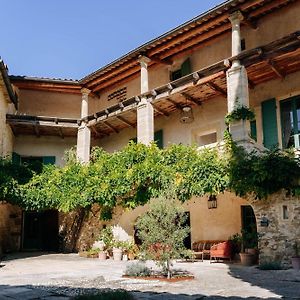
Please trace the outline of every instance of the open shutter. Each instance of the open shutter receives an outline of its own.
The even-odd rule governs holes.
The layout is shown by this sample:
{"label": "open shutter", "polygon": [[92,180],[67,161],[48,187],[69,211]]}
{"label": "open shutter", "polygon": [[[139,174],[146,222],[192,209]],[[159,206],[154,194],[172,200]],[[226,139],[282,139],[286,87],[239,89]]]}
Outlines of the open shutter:
{"label": "open shutter", "polygon": [[257,132],[256,121],[254,120],[255,121],[251,121],[250,124],[250,134],[252,139],[256,141],[257,141]]}
{"label": "open shutter", "polygon": [[43,164],[52,164],[54,165],[56,161],[56,160],[55,156],[44,156],[43,159]]}
{"label": "open shutter", "polygon": [[12,161],[15,165],[16,164],[20,165],[21,163],[21,156],[15,152],[12,152]]}
{"label": "open shutter", "polygon": [[158,148],[163,149],[163,130],[158,130],[160,131],[156,131],[154,134],[154,140],[158,147]]}
{"label": "open shutter", "polygon": [[182,77],[187,75],[191,73],[191,65],[190,60],[189,58],[185,60],[181,66],[181,75]]}
{"label": "open shutter", "polygon": [[278,146],[278,136],[277,125],[276,104],[276,100],[274,99],[270,99],[263,102],[262,103],[262,113],[263,135],[263,143],[265,147],[271,149]]}

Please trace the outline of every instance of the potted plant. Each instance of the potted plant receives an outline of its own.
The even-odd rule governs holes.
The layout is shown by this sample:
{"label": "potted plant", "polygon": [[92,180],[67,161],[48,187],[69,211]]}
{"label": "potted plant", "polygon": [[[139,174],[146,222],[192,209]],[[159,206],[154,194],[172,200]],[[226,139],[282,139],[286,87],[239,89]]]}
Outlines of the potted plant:
{"label": "potted plant", "polygon": [[124,241],[122,246],[123,248],[123,261],[126,256],[129,260],[134,260],[136,257],[138,253],[138,248],[136,244],[132,241]]}
{"label": "potted plant", "polygon": [[117,261],[121,261],[123,256],[123,242],[118,240],[114,240],[113,245],[113,249],[112,251],[113,255],[113,259]]}
{"label": "potted plant", "polygon": [[[241,244],[241,250],[240,254],[241,264],[245,266],[250,266],[254,264],[256,260],[256,255],[251,251],[249,251],[250,247],[249,238],[250,233],[247,232],[243,230],[242,232],[241,239],[242,237]],[[253,249],[252,247],[251,249]]]}
{"label": "potted plant", "polygon": [[102,259],[100,258],[104,259],[104,255],[106,260],[107,257],[107,253],[109,255],[112,250],[113,244],[113,234],[111,226],[106,226],[108,227],[103,228],[99,236],[99,242],[97,242],[102,244],[97,246],[101,249],[99,253],[99,258]]}
{"label": "potted plant", "polygon": [[292,267],[296,270],[300,270],[300,252],[299,252],[300,250],[297,242],[296,241],[293,247],[295,251],[295,256],[294,256],[291,258],[292,262]]}
{"label": "potted plant", "polygon": [[106,260],[107,258],[107,253],[105,248],[106,248],[105,244],[102,240],[98,242],[99,251],[98,256],[99,259],[102,260]]}

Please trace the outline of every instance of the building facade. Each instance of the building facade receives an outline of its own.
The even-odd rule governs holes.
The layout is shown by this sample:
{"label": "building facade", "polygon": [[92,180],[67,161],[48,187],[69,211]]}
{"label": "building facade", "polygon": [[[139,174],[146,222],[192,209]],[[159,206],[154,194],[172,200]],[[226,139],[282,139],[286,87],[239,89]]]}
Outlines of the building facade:
{"label": "building facade", "polygon": [[[222,143],[225,127],[224,116],[240,105],[249,106],[255,111],[256,120],[250,123],[240,122],[231,128],[232,138],[246,147],[262,149],[278,146],[282,148],[292,147],[299,148],[300,126],[300,18],[300,2],[291,0],[229,0],[159,37],[141,46],[113,62],[78,81],[14,76],[9,76],[6,85],[1,85],[1,138],[2,156],[13,153],[14,159],[25,162],[34,159],[63,166],[64,151],[76,145],[78,159],[84,163],[89,161],[90,146],[99,146],[108,151],[118,151],[132,139],[148,145],[154,139],[161,148],[180,143],[190,145],[195,144],[201,147],[213,147]],[[208,209],[207,197],[191,199],[185,206],[190,218],[192,243],[199,240],[224,240],[241,231],[247,222],[255,216],[260,239],[261,259],[280,260],[287,264],[292,251],[292,245],[300,235],[300,200],[282,193],[274,195],[268,203],[252,202],[229,193],[218,195],[218,208]],[[3,216],[0,231],[4,232],[10,222],[16,222],[13,241],[5,242],[7,250],[31,248],[26,246],[26,222],[38,217],[15,211],[16,207],[4,208],[4,203],[1,209]],[[71,243],[71,250],[89,247],[101,228],[97,215],[99,208],[95,207],[93,215],[82,224],[76,245]],[[132,236],[135,220],[147,207],[141,207],[129,212],[116,210],[113,222],[119,225]],[[65,236],[72,235],[68,230],[69,225],[78,222],[76,213],[68,215],[59,215],[55,217],[49,212],[49,219],[56,219]],[[267,227],[259,227],[261,219],[266,217],[271,224]],[[18,99],[8,97],[8,88],[18,95]]]}

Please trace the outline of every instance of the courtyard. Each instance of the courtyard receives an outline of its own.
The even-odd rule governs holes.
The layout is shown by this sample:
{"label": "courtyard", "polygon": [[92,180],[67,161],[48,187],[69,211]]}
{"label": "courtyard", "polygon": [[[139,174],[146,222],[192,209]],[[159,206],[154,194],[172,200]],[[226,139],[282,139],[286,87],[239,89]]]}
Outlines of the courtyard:
{"label": "courtyard", "polygon": [[[180,300],[199,299],[300,299],[300,272],[291,269],[287,270],[260,271],[257,267],[244,267],[236,263],[212,263],[208,261],[200,262],[174,262],[174,268],[188,270],[194,274],[194,280],[171,283],[154,280],[144,280],[121,278],[128,264],[134,263],[130,261],[115,261],[111,260],[103,261],[96,259],[80,257],[76,254],[20,253],[6,256],[0,263],[0,299],[38,299],[53,300],[58,299],[65,300],[84,293],[92,293],[114,289],[123,289],[132,292],[135,299],[176,299]],[[149,266],[154,267],[153,262],[147,262]]]}

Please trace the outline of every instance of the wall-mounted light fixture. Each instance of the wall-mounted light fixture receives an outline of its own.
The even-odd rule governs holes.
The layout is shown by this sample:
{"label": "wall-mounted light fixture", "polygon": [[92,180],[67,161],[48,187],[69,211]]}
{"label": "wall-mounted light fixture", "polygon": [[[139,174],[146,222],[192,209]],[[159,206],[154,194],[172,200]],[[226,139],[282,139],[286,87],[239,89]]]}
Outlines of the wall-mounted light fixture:
{"label": "wall-mounted light fixture", "polygon": [[268,227],[269,225],[269,221],[267,217],[266,216],[262,216],[261,220],[260,221],[260,226],[264,227]]}
{"label": "wall-mounted light fixture", "polygon": [[208,209],[212,209],[217,208],[217,196],[215,195],[210,195],[208,199]]}

